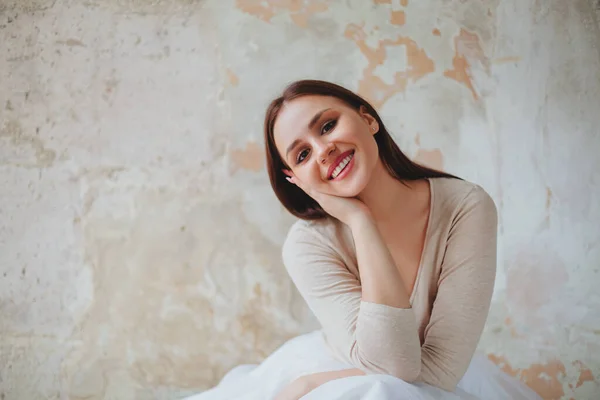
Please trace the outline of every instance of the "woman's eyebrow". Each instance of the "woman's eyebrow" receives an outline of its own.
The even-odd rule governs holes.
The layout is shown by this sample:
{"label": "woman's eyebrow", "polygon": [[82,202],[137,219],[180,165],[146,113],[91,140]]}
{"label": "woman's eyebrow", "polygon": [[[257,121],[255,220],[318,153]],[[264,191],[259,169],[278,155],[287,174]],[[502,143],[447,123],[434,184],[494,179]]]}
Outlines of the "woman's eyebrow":
{"label": "woman's eyebrow", "polygon": [[299,139],[295,139],[288,147],[286,151],[286,159],[288,156],[289,152],[293,150],[298,144],[300,141]]}
{"label": "woman's eyebrow", "polygon": [[308,125],[308,129],[311,130],[318,120],[319,120],[323,113],[331,109],[329,108],[325,109],[324,109],[314,115],[314,116],[311,120]]}

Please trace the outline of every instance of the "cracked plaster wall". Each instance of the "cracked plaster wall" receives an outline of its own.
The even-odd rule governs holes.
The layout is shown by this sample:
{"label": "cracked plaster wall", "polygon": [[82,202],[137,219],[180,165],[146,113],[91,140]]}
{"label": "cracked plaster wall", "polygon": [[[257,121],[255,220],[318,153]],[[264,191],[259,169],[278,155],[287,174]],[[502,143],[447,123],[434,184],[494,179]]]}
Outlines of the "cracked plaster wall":
{"label": "cracked plaster wall", "polygon": [[333,80],[360,92],[377,106],[403,149],[418,161],[461,175],[484,186],[496,200],[501,214],[498,280],[492,310],[480,347],[493,361],[537,390],[546,399],[593,399],[600,391],[600,229],[600,162],[597,156],[600,145],[600,40],[594,0],[385,1],[269,0],[86,1],[0,0],[0,399],[5,400],[70,399],[168,399],[209,388],[233,365],[259,361],[287,339],[317,326],[288,279],[280,262],[280,246],[292,220],[281,208],[270,191],[264,165],[260,130],[265,105],[288,81],[309,76]]}

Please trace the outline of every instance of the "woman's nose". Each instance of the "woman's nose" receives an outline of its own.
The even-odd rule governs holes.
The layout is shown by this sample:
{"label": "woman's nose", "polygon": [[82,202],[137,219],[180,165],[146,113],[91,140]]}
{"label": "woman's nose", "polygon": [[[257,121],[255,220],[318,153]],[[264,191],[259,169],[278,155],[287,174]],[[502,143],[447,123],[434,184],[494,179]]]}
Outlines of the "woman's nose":
{"label": "woman's nose", "polygon": [[319,145],[319,151],[318,156],[319,154],[318,160],[322,163],[326,162],[327,160],[334,151],[336,146],[332,143],[328,142],[324,142]]}

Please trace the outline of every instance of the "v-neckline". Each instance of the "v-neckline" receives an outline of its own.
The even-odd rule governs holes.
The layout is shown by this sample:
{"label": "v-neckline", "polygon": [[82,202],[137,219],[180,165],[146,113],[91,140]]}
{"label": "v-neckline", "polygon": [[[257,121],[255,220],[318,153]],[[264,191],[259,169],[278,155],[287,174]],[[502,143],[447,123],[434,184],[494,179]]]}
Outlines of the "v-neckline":
{"label": "v-neckline", "polygon": [[427,183],[428,181],[430,195],[429,202],[429,210],[426,227],[425,236],[421,252],[420,258],[416,275],[411,291],[409,298],[409,302],[412,307],[415,295],[416,291],[417,292],[420,279],[422,273],[425,255],[427,254],[427,249],[429,242],[430,233],[432,224],[433,217],[434,203],[434,184],[432,179],[426,177]]}

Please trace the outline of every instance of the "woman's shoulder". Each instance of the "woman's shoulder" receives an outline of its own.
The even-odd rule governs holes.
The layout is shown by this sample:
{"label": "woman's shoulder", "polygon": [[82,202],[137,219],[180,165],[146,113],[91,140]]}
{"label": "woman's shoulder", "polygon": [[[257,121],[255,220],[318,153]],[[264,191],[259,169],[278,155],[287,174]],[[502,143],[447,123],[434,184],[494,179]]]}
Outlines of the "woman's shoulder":
{"label": "woman's shoulder", "polygon": [[330,217],[313,220],[306,220],[300,219],[292,224],[288,231],[284,246],[292,245],[298,243],[322,245],[334,245],[336,241],[340,236],[340,232],[343,228],[342,223]]}
{"label": "woman's shoulder", "polygon": [[314,220],[297,220],[289,229],[283,244],[282,250],[284,257],[292,255],[300,255],[309,252],[315,254],[320,254],[324,256],[342,258],[350,257],[353,253],[354,245],[352,234],[350,230],[346,225],[334,218],[330,217]]}
{"label": "woman's shoulder", "polygon": [[330,217],[312,221],[299,220],[292,224],[284,241],[281,254],[285,266],[289,273],[297,278],[307,273],[313,268],[323,272],[323,268],[336,266],[352,259],[353,243],[351,239],[351,234],[344,224]]}
{"label": "woman's shoulder", "polygon": [[430,178],[431,185],[434,185],[434,198],[437,204],[437,207],[449,213],[456,214],[462,211],[476,209],[482,213],[495,217],[497,213],[497,208],[491,195],[479,184],[462,179],[450,178]]}

